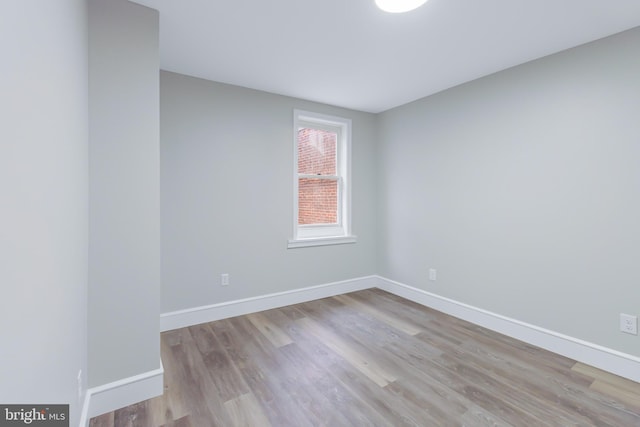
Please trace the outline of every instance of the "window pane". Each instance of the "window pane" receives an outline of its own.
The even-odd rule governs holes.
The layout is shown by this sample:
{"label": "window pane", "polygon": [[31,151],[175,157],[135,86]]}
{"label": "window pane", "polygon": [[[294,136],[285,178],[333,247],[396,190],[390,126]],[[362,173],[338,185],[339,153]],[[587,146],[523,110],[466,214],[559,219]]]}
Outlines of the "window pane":
{"label": "window pane", "polygon": [[334,180],[322,179],[318,179],[300,178],[298,190],[298,207],[299,211],[298,216],[298,222],[300,225],[309,224],[336,224],[338,216],[338,182]]}
{"label": "window pane", "polygon": [[323,175],[336,175],[336,158],[337,134],[334,132],[308,128],[302,128],[298,130],[298,173],[302,174]]}

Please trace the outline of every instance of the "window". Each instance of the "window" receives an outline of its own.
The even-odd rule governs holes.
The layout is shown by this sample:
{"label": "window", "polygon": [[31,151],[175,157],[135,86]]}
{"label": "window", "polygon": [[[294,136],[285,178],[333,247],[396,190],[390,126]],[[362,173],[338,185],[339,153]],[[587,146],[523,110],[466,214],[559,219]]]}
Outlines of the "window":
{"label": "window", "polygon": [[293,239],[289,241],[289,248],[297,247],[349,243],[355,242],[355,236],[351,235],[350,225],[350,156],[351,120],[298,110],[294,110],[294,228]]}

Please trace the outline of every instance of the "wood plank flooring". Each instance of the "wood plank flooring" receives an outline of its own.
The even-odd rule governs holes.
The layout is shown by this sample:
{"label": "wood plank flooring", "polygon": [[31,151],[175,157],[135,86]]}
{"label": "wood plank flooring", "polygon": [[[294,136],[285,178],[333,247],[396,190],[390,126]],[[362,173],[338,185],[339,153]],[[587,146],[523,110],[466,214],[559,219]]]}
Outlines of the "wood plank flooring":
{"label": "wood plank flooring", "polygon": [[613,375],[424,307],[380,290],[367,290],[162,333],[162,358],[165,370],[164,395],[91,419],[90,427],[175,427],[242,426],[252,427],[357,426],[600,426],[624,427],[640,426],[640,384]]}

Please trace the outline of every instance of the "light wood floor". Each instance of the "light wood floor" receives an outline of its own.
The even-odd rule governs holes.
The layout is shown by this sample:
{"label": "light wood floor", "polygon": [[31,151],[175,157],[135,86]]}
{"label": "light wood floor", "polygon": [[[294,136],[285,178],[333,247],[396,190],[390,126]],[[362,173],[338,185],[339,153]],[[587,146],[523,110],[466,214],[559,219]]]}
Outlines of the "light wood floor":
{"label": "light wood floor", "polygon": [[162,396],[92,419],[90,427],[165,426],[200,427],[217,426],[284,427],[337,426],[640,426],[640,385],[432,310],[379,290],[368,290],[162,333],[162,358],[165,370],[165,390]]}

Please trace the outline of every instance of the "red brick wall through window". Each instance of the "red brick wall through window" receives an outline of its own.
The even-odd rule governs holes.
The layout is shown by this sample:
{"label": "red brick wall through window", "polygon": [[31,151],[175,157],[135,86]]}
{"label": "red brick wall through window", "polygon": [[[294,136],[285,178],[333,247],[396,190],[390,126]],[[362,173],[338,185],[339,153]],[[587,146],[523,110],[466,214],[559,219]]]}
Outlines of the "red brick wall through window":
{"label": "red brick wall through window", "polygon": [[321,179],[320,176],[337,176],[337,136],[335,132],[307,128],[303,128],[298,131],[298,173],[301,174],[318,176],[319,178],[304,177],[299,178],[298,187],[298,224],[334,224],[338,222],[338,181],[329,179]]}

